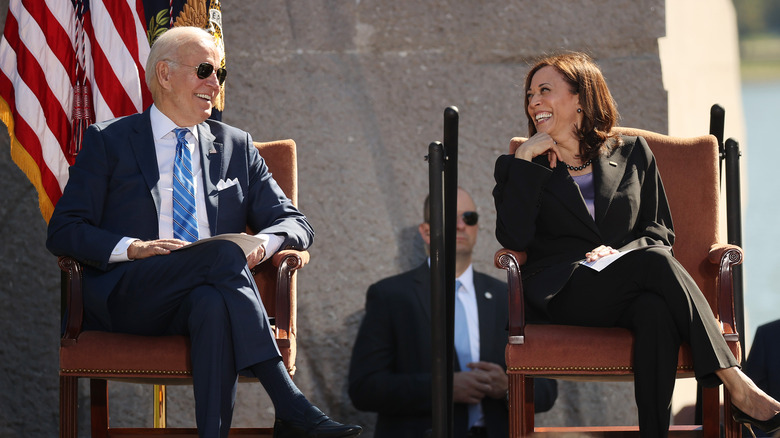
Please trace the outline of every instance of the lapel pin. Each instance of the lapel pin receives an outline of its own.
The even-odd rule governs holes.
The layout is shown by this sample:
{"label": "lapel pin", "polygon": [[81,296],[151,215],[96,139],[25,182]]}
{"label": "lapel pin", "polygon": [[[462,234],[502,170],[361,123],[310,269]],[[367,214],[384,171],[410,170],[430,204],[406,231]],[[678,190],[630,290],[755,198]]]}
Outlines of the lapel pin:
{"label": "lapel pin", "polygon": [[215,154],[217,153],[216,149],[214,149],[213,147],[209,149],[208,153],[211,154]]}
{"label": "lapel pin", "polygon": [[613,161],[609,161],[609,165],[613,167],[617,167],[617,163]]}
{"label": "lapel pin", "polygon": [[486,299],[492,299],[493,296],[491,292],[487,291],[484,295]]}

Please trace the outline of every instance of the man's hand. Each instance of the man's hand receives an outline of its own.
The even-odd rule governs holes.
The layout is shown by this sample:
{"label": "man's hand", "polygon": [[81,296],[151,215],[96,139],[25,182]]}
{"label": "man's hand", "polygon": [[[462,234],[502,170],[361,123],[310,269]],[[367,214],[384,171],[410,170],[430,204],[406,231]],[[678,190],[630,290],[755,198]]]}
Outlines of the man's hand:
{"label": "man's hand", "polygon": [[265,255],[265,249],[263,245],[259,245],[254,251],[247,255],[247,264],[250,269],[254,267],[262,261]]}
{"label": "man's hand", "polygon": [[472,371],[462,371],[453,373],[453,401],[457,403],[467,403],[471,404],[478,403],[482,400],[489,389],[490,380],[484,373]]}
{"label": "man's hand", "polygon": [[127,247],[127,255],[130,260],[141,259],[159,255],[164,255],[168,254],[173,250],[178,249],[190,243],[188,242],[177,239],[157,239],[159,240],[145,241],[135,240]]}
{"label": "man's hand", "polygon": [[486,393],[487,396],[496,399],[505,399],[508,388],[508,377],[505,370],[500,365],[489,362],[474,362],[466,365],[474,371],[471,372],[482,372],[488,377],[490,389]]}
{"label": "man's hand", "polygon": [[453,373],[453,401],[460,403],[478,403],[486,396],[493,398],[500,399],[505,398],[508,387],[508,377],[502,367],[496,364],[488,362],[473,362],[466,365],[473,370]]}

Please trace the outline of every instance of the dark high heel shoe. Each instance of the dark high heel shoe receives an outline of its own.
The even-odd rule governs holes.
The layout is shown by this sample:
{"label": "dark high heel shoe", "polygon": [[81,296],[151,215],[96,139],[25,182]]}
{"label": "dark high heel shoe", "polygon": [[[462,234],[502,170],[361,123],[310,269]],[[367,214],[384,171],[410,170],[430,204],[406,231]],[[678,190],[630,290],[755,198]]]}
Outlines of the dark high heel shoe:
{"label": "dark high heel shoe", "polygon": [[771,435],[779,430],[780,430],[780,413],[767,420],[758,420],[744,413],[732,404],[731,406],[733,419],[737,422],[747,426],[751,433],[755,437],[750,426],[755,426],[764,432],[768,435]]}

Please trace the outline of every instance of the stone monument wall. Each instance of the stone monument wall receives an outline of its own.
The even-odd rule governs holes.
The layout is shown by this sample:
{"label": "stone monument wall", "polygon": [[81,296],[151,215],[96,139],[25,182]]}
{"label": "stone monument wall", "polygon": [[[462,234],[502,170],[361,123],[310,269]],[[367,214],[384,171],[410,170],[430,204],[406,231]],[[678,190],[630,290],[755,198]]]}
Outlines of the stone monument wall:
{"label": "stone monument wall", "polygon": [[[222,3],[228,71],[224,121],[249,131],[255,140],[295,139],[299,154],[300,209],[309,217],[316,233],[311,263],[300,273],[298,287],[299,353],[295,381],[314,403],[339,420],[364,423],[371,438],[375,415],[354,410],[346,393],[346,379],[352,344],[363,313],[365,292],[370,283],[420,264],[426,255],[416,229],[422,219],[421,206],[427,190],[427,164],[424,160],[429,142],[442,140],[442,114],[447,105],[459,107],[460,184],[472,193],[481,216],[474,268],[500,278],[503,274],[492,266],[492,254],[499,248],[493,234],[495,217],[491,194],[493,165],[499,154],[506,153],[510,137],[527,132],[523,106],[523,78],[534,57],[562,50],[588,51],[602,68],[622,116],[621,125],[668,132],[669,97],[662,77],[674,73],[674,66],[662,65],[658,39],[666,36],[667,9],[664,0],[530,1],[275,1]],[[5,335],[0,345],[0,436],[55,436],[58,422],[57,365],[59,298],[59,275],[55,258],[44,249],[46,225],[38,210],[35,190],[9,158],[8,135],[3,129],[0,145],[0,213],[3,262],[0,266],[0,329]],[[631,383],[597,384],[561,383],[559,401],[553,410],[537,417],[538,424],[636,424]],[[113,426],[151,424],[151,390],[147,387],[111,383]],[[259,383],[240,385],[234,426],[271,425],[274,413]],[[194,425],[194,407],[188,386],[169,389],[169,426]],[[88,410],[81,408],[82,435],[87,436]],[[728,12],[707,20],[733,22]],[[82,385],[82,406],[89,400],[86,385]],[[708,99],[705,89],[691,99]],[[0,0],[0,8],[4,15],[9,0]]]}

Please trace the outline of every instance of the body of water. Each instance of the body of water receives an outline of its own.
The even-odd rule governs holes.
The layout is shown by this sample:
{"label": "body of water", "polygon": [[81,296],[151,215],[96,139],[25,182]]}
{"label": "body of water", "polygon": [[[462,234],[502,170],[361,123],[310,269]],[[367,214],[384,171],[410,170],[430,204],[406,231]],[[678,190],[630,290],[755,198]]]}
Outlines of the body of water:
{"label": "body of water", "polygon": [[742,86],[743,107],[747,134],[743,155],[742,180],[748,190],[743,196],[743,246],[745,250],[744,274],[747,341],[749,345],[758,326],[780,318],[780,258],[776,249],[780,239],[780,136],[777,131],[780,126],[780,79],[774,81],[756,82],[745,82]]}

